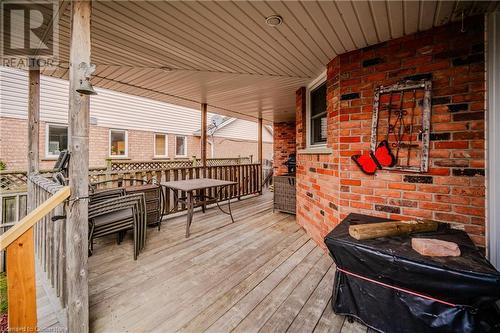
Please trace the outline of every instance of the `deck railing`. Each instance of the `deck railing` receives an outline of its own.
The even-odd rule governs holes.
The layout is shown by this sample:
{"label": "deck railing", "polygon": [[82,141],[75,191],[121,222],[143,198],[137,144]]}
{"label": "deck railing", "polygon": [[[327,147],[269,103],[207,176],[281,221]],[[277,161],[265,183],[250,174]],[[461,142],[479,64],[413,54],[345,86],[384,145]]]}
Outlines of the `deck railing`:
{"label": "deck railing", "polygon": [[[203,175],[203,168],[200,166],[190,167],[175,167],[135,170],[114,170],[99,168],[93,168],[89,169],[89,182],[92,184],[99,184],[98,188],[133,185],[145,182],[159,183],[165,181],[198,178]],[[237,198],[261,192],[261,188],[265,178],[261,165],[257,163],[247,163],[245,164],[237,164],[208,166],[206,170],[206,177],[235,181],[239,185],[230,187],[221,192],[221,199],[233,198]],[[25,199],[27,190],[26,181],[27,177],[25,172],[21,171],[0,171],[0,202],[3,203],[4,199],[15,197]],[[173,203],[172,192],[166,198],[164,208],[164,212],[178,212],[185,209],[185,206],[173,207]],[[2,232],[2,224],[12,221],[5,221],[4,216],[1,211],[2,204],[0,206],[0,235]],[[50,178],[53,174],[49,171],[41,171],[39,177]],[[22,218],[26,213],[24,205],[24,211],[16,215]],[[2,258],[0,256],[0,271],[3,270]],[[15,209],[19,210],[22,208],[19,204]],[[17,202],[22,202],[18,198]],[[212,196],[216,193],[210,193]]]}
{"label": "deck railing", "polygon": [[[109,160],[107,166],[99,167],[93,167],[89,168],[90,182],[94,182],[102,179],[101,175],[113,175],[113,172],[122,172],[136,173],[144,171],[148,172],[154,170],[162,170],[195,167],[202,165],[200,159],[182,159],[180,160],[173,160],[133,161]],[[27,172],[24,170],[5,170],[0,172],[0,197],[10,195],[22,193],[26,193],[27,177]],[[215,158],[207,159],[207,167],[216,166],[237,165],[252,164],[252,156],[248,157],[226,158]],[[40,170],[40,174],[50,177],[53,172],[50,170]]]}
{"label": "deck railing", "polygon": [[[66,247],[66,214],[64,204],[61,203],[42,218],[36,225],[34,229],[34,240],[38,266],[45,273],[41,278],[47,280],[47,284],[50,288],[46,291],[59,300],[59,308],[63,310],[67,303],[66,284],[66,263],[65,259]],[[32,183],[34,192],[33,194],[34,206],[38,207],[51,198],[64,187],[41,175],[38,174],[28,177],[28,182]]]}
{"label": "deck railing", "polygon": [[[115,171],[90,173],[90,182],[94,184],[94,189],[102,189],[106,188],[136,185],[144,182],[153,183],[159,183],[169,181],[192,179],[203,177],[203,167],[183,167],[179,168],[144,170],[122,171]],[[262,175],[262,166],[259,164],[241,164],[237,165],[232,165],[210,166],[206,168],[205,177],[209,178],[234,181],[238,183],[237,185],[228,187],[219,193],[219,199],[223,200],[243,197],[249,195],[260,193],[263,176]],[[167,193],[163,188],[165,197],[163,203],[162,210],[167,213],[176,213],[186,209],[185,205],[180,205],[176,207],[174,203],[173,193]],[[211,189],[209,195],[213,197],[217,194],[215,189]],[[185,193],[179,191],[178,196],[185,196]]]}
{"label": "deck railing", "polygon": [[[66,228],[65,213],[69,208],[64,206],[65,199],[69,197],[69,187],[58,185],[52,181],[50,173],[32,175],[26,178],[30,189],[30,206],[36,208],[19,222],[6,225],[0,223],[0,230],[10,228],[0,236],[1,251],[7,248],[7,273],[8,281],[15,281],[16,287],[9,288],[9,325],[14,328],[25,327],[36,327],[36,310],[34,286],[35,256],[42,283],[50,288],[44,288],[52,300],[58,299],[60,313],[63,326],[66,316],[67,296],[66,265]],[[88,176],[96,189],[118,186],[136,185],[143,182],[158,183],[173,180],[195,179],[202,177],[235,181],[236,185],[230,186],[219,192],[212,188],[207,194],[211,196],[219,195],[220,200],[238,198],[262,192],[263,173],[261,164],[241,164],[201,167],[202,166],[132,171],[113,171],[91,170]],[[187,208],[181,204],[175,206],[173,193],[168,192],[163,187],[164,199],[162,208],[164,212],[177,213]],[[27,288],[18,285],[23,278],[23,283],[33,285]],[[7,179],[20,179],[18,175]],[[180,191],[177,196],[185,196]],[[25,294],[29,290],[34,291]],[[0,175],[5,176],[5,172]]]}
{"label": "deck railing", "polygon": [[[192,157],[192,159],[168,160],[138,161],[129,161],[111,160],[109,161],[107,170],[112,171],[131,171],[159,169],[170,169],[201,166],[201,159]],[[235,158],[211,158],[207,159],[207,166],[233,165],[246,164],[252,164],[252,157],[237,157]]]}
{"label": "deck railing", "polygon": [[63,296],[65,263],[60,253],[65,253],[58,247],[64,244],[64,221],[53,221],[53,217],[61,214],[61,205],[70,195],[70,188],[56,184],[40,175],[32,175],[28,181],[33,183],[35,189],[33,195],[35,209],[0,236],[0,251],[6,251],[7,257],[8,312],[8,323],[10,331],[36,332],[37,322],[36,299],[35,266],[35,253],[55,290]]}

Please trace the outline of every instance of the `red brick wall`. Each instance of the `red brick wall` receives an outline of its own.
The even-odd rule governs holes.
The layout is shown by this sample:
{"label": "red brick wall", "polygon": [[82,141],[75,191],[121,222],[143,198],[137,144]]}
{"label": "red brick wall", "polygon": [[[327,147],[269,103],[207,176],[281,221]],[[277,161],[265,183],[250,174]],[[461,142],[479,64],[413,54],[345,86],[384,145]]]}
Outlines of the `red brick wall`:
{"label": "red brick wall", "polygon": [[[7,170],[27,170],[27,120],[14,118],[0,117],[0,160],[6,163]],[[146,161],[154,159],[154,132],[148,131],[128,130],[128,156],[127,161]],[[106,161],[109,157],[109,128],[91,125],[89,136],[89,167],[106,167]],[[215,157],[246,157],[252,154],[255,162],[257,156],[257,142],[240,140],[236,141],[223,138],[216,138]],[[53,168],[56,159],[47,159],[45,155],[46,122],[40,122],[40,143],[39,147],[40,157],[40,169],[44,170]],[[200,137],[187,136],[187,158],[200,157]],[[175,134],[168,134],[168,158],[175,159]],[[264,157],[270,159],[272,155],[272,143],[264,143]],[[211,157],[209,151],[207,156]]]}
{"label": "red brick wall", "polygon": [[275,175],[280,175],[284,174],[288,172],[288,167],[283,164],[287,161],[290,154],[296,154],[296,121],[290,122],[281,122],[273,124],[274,130],[274,153],[273,166]]}
{"label": "red brick wall", "polygon": [[[485,246],[485,181],[484,177],[485,151],[484,127],[485,69],[483,53],[484,43],[483,17],[476,17],[466,24],[466,32],[461,34],[459,25],[453,24],[398,39],[341,55],[332,60],[327,67],[328,111],[328,145],[334,153],[326,155],[299,155],[297,216],[299,221],[319,244],[323,244],[322,238],[342,219],[351,212],[356,212],[396,219],[429,218],[450,223],[467,231],[478,246]],[[408,76],[432,73],[433,93],[429,173],[424,174],[408,173],[392,171],[379,171],[373,176],[364,175],[351,160],[351,155],[369,151],[370,143],[372,109],[374,89],[380,85],[390,85]],[[302,145],[305,140],[303,123],[305,90],[297,90],[297,146]],[[344,94],[351,94],[350,99],[340,98]]]}

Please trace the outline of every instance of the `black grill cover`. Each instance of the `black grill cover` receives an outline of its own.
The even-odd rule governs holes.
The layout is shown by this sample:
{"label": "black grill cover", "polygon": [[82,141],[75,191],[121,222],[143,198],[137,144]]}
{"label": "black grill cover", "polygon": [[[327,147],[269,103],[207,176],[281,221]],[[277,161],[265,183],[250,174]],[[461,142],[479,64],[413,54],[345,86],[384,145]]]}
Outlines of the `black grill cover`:
{"label": "black grill cover", "polygon": [[[370,327],[385,332],[500,332],[500,314],[493,303],[500,298],[500,273],[491,265],[474,245],[465,232],[448,228],[448,224],[440,224],[438,231],[398,237],[388,237],[359,241],[349,236],[348,229],[350,224],[357,224],[383,222],[388,219],[352,213],[325,237],[325,242],[338,268],[335,278],[332,305],[335,313],[356,317]],[[461,251],[461,257],[427,257],[419,254],[411,248],[411,237],[428,237],[457,243]]]}

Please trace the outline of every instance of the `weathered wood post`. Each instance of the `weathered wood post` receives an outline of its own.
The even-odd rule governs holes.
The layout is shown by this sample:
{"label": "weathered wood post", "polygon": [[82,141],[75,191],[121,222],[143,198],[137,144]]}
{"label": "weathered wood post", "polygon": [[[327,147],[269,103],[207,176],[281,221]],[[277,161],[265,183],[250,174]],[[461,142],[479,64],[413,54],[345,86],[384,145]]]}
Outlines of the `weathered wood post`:
{"label": "weathered wood post", "polygon": [[88,272],[88,199],[89,131],[89,96],[80,94],[76,90],[85,79],[84,70],[79,66],[83,63],[90,66],[90,52],[91,48],[90,27],[92,1],[75,0],[71,2],[72,6],[69,81],[69,136],[68,148],[71,154],[69,166],[69,185],[71,189],[71,199],[67,212],[67,228],[66,232],[68,301],[67,307],[68,317],[68,331],[74,333],[87,333],[89,329]]}
{"label": "weathered wood post", "polygon": [[263,160],[263,119],[259,117],[258,124],[258,163],[260,164],[260,168],[258,168],[258,174],[256,175],[258,184],[259,193],[262,193],[262,180]]}
{"label": "weathered wood post", "polygon": [[261,118],[259,118],[258,123],[258,161],[262,166],[263,156],[263,119]]}
{"label": "weathered wood post", "polygon": [[[28,105],[28,162],[28,176],[39,171],[39,127],[40,105],[40,68],[34,68],[29,70],[29,82]],[[32,211],[36,206],[34,192],[34,188],[31,182],[28,181],[28,211]]]}
{"label": "weathered wood post", "polygon": [[206,176],[207,158],[207,104],[202,102],[201,107],[201,156],[202,172],[202,176],[204,177]]}
{"label": "weathered wood post", "polygon": [[[36,295],[34,251],[33,227],[25,232],[13,243],[8,247],[7,256],[7,277],[9,306],[8,309],[8,321],[9,329],[13,331],[19,330],[36,332],[37,322]],[[39,122],[40,100],[40,72],[39,68],[30,68],[29,73],[28,114],[28,167],[27,171],[28,175],[32,174],[39,171]],[[33,211],[37,206],[35,194],[35,187],[32,182],[28,181],[28,190],[27,197],[28,212]]]}

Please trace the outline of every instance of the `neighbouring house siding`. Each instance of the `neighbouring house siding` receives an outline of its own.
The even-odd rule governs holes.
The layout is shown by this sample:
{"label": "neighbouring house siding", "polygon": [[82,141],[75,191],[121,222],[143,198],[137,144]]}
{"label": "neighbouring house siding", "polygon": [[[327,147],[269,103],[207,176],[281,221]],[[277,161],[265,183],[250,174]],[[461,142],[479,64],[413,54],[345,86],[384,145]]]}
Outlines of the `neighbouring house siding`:
{"label": "neighbouring house siding", "polygon": [[[23,119],[0,117],[0,160],[6,163],[7,170],[26,170],[27,166],[27,121]],[[257,141],[237,140],[229,138],[215,137],[214,155],[211,154],[211,145],[208,145],[207,157],[223,158],[246,157],[252,155],[255,162],[257,151]],[[154,132],[148,131],[128,130],[128,156],[123,160],[140,161],[146,161],[156,159],[164,159],[164,157],[158,158],[154,156]],[[89,167],[106,167],[106,161],[109,157],[109,132],[110,128],[91,125],[89,137]],[[55,159],[46,157],[46,128],[47,122],[40,121],[40,169],[51,169],[54,165]],[[200,137],[186,135],[187,141],[187,158],[200,157],[201,147]],[[167,133],[168,142],[167,159],[175,159],[175,140],[176,134]],[[264,158],[271,159],[273,152],[273,143],[263,143]]]}
{"label": "neighbouring house siding", "polygon": [[[200,112],[195,110],[109,90],[96,88],[98,95],[92,96],[90,104],[90,116],[96,118],[98,126],[149,131],[163,131],[177,134],[190,135],[201,126]],[[26,119],[28,103],[28,74],[24,71],[0,67],[0,116],[5,117]],[[67,123],[68,97],[69,86],[68,81],[41,75],[40,88],[40,120],[50,122]]]}
{"label": "neighbouring house siding", "polygon": [[[217,130],[214,134],[215,137],[223,137],[244,140],[258,141],[258,124],[247,120],[239,119],[232,119],[229,124]],[[263,131],[263,142],[273,142],[273,136],[264,126]]]}
{"label": "neighbouring house siding", "polygon": [[[229,138],[214,137],[215,145],[214,150],[214,157],[219,158],[227,158],[240,156],[242,157],[249,156],[253,156],[253,161],[257,161],[257,153],[258,145],[257,141],[248,141]],[[273,159],[273,143],[263,142],[263,158],[269,160]],[[211,145],[209,143],[207,150],[207,155],[210,156]]]}
{"label": "neighbouring house siding", "polygon": [[288,168],[284,164],[288,159],[290,154],[296,154],[296,144],[295,137],[296,125],[295,120],[291,122],[284,122],[274,123],[273,127],[275,135],[274,142],[274,160],[273,167],[275,171],[273,172],[277,175],[281,175],[288,172]]}
{"label": "neighbouring house siding", "polygon": [[[298,154],[297,178],[297,220],[318,243],[323,245],[323,237],[349,213],[355,212],[397,219],[428,218],[451,223],[456,227],[465,229],[478,246],[485,247],[485,101],[484,26],[483,17],[476,17],[465,21],[466,32],[462,34],[460,24],[448,25],[340,55],[332,60],[327,67],[327,124],[328,136],[327,145],[334,153],[323,155]],[[409,75],[432,73],[433,91],[430,155],[430,168],[428,173],[420,174],[381,170],[372,176],[364,175],[349,157],[369,150],[374,89],[380,85],[390,85]],[[298,149],[305,147],[305,88],[296,91],[296,141]],[[341,100],[341,95],[359,92],[359,97],[348,100]],[[375,58],[379,61],[363,61]]]}
{"label": "neighbouring house siding", "polygon": [[[27,121],[22,119],[0,117],[0,159],[6,163],[7,170],[26,170],[27,166]],[[109,128],[91,125],[90,127],[89,142],[89,167],[102,167],[106,166],[106,161],[109,157]],[[128,156],[125,160],[145,161],[154,159],[154,132],[133,130],[128,130]],[[39,147],[40,157],[40,169],[50,169],[54,166],[55,158],[47,158],[45,151],[47,122],[40,121],[40,143]],[[188,145],[187,150],[187,158],[194,156],[200,157],[200,138],[192,136],[186,136]],[[171,159],[175,158],[175,134],[168,134],[168,154],[167,158]],[[252,142],[244,142],[244,146],[252,146]]]}
{"label": "neighbouring house siding", "polygon": [[[128,130],[128,160],[141,161],[154,159],[154,133],[168,133],[168,158],[175,158],[175,135],[187,136],[187,158],[200,157],[200,138],[192,134],[201,127],[200,111],[103,89],[96,88],[98,95],[91,97],[91,122],[89,140],[90,167],[104,167],[109,156],[109,128]],[[27,72],[23,71],[0,67],[0,159],[6,163],[9,170],[24,170],[27,166],[27,133],[28,83]],[[52,168],[54,160],[46,159],[45,148],[46,123],[67,124],[68,96],[68,81],[41,75],[40,134],[40,147],[41,169]],[[216,140],[215,155],[208,151],[208,157],[231,157],[257,155],[257,123],[238,119],[234,119],[215,136]],[[265,145],[264,152],[272,152],[272,135],[266,128],[263,133]],[[265,158],[272,159],[272,153],[265,153]],[[96,120],[97,124],[91,124]]]}

